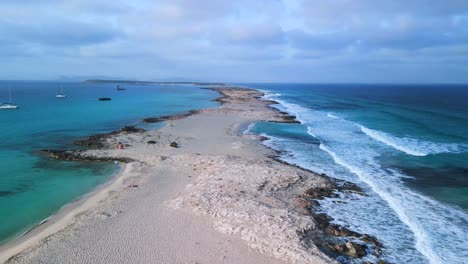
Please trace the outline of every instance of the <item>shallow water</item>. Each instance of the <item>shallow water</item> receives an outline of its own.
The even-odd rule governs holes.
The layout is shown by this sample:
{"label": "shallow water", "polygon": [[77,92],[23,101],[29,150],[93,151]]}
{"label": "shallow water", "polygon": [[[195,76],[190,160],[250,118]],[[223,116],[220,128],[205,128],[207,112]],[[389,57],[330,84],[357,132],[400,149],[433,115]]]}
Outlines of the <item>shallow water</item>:
{"label": "shallow water", "polygon": [[301,124],[280,124],[258,123],[249,131],[270,135],[271,139],[265,143],[276,149],[286,151],[282,158],[287,161],[312,170],[359,184],[369,193],[369,197],[355,196],[322,201],[322,208],[339,223],[359,232],[377,236],[384,244],[385,259],[395,263],[466,263],[468,256],[464,248],[468,237],[468,113],[468,86],[340,85],[251,84],[249,86],[267,91],[267,98],[281,102],[276,107],[297,116]]}
{"label": "shallow water", "polygon": [[[106,181],[119,168],[115,164],[82,162],[68,162],[52,160],[37,151],[46,148],[60,149],[71,148],[74,140],[92,134],[112,131],[127,125],[139,125],[148,128],[156,128],[162,124],[142,125],[141,119],[147,117],[176,114],[189,110],[217,106],[211,100],[218,97],[217,93],[191,86],[163,86],[123,85],[127,90],[118,92],[114,84],[61,83],[54,82],[0,82],[0,101],[8,99],[8,88],[11,87],[14,101],[22,108],[15,110],[0,110],[0,243],[19,235],[29,229],[61,208]],[[55,94],[61,85],[67,97],[63,99],[55,98]],[[112,101],[97,101],[98,97],[111,97]]]}

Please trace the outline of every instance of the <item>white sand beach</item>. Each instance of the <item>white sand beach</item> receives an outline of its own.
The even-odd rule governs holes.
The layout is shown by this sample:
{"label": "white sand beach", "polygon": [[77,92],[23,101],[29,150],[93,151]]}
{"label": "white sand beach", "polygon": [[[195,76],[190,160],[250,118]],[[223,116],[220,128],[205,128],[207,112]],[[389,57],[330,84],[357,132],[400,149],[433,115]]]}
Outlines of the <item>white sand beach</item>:
{"label": "white sand beach", "polygon": [[[114,146],[119,142],[126,144],[126,149],[109,148],[98,150],[88,150],[80,154],[84,157],[130,158],[134,161],[124,165],[121,173],[110,182],[66,209],[23,237],[0,248],[0,262],[12,263],[247,263],[335,263],[312,243],[305,242],[300,234],[315,227],[313,219],[301,209],[294,206],[295,193],[299,194],[310,187],[327,185],[326,179],[313,173],[277,161],[271,158],[275,153],[261,144],[260,137],[238,133],[239,126],[259,120],[280,122],[289,120],[285,114],[274,110],[267,106],[268,102],[259,100],[260,92],[246,89],[223,89],[222,107],[202,110],[190,116],[168,121],[162,129],[135,133],[120,133],[106,139],[107,146]],[[179,147],[170,146],[175,141]]]}

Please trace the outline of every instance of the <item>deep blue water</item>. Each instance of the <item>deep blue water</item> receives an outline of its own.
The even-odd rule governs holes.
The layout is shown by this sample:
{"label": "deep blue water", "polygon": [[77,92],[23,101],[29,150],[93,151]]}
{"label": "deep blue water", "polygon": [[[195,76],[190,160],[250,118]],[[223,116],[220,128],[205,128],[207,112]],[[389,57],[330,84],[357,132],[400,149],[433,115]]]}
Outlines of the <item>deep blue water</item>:
{"label": "deep blue water", "polygon": [[[19,235],[71,202],[103,183],[118,170],[118,166],[112,164],[56,161],[38,153],[39,149],[73,147],[73,140],[92,134],[112,131],[127,125],[141,125],[142,118],[180,113],[189,110],[216,106],[211,100],[217,97],[217,93],[191,86],[159,86],[123,85],[127,90],[118,92],[114,84],[63,83],[51,82],[5,82],[0,82],[0,101],[8,101],[8,88],[11,87],[13,99],[21,108],[17,110],[0,110],[0,243]],[[61,85],[67,97],[60,100],[54,96]],[[111,101],[97,101],[98,97],[112,97]]]}
{"label": "deep blue water", "polygon": [[345,195],[337,199],[328,199],[321,202],[323,210],[333,217],[334,221],[356,231],[373,235],[380,239],[385,245],[385,258],[393,263],[467,263],[468,213],[468,86],[434,85],[353,85],[243,84],[267,92],[266,98],[281,102],[276,107],[297,116],[302,124],[287,124],[257,123],[250,132],[267,134],[272,139],[265,143],[276,149],[286,151],[282,158],[286,161],[337,178],[354,182],[366,190],[369,196]]}

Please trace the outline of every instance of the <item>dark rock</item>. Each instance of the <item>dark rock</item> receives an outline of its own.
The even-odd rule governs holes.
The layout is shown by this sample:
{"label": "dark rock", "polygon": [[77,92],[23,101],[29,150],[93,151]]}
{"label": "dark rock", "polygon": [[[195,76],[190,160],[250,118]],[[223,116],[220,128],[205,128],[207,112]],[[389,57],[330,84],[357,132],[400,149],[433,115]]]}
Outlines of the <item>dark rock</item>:
{"label": "dark rock", "polygon": [[106,144],[105,143],[105,139],[115,135],[117,135],[121,133],[127,134],[132,133],[138,133],[146,131],[142,128],[138,128],[133,126],[126,126],[121,129],[117,131],[109,132],[111,133],[92,135],[85,139],[77,140],[73,143],[77,146],[78,146],[95,149],[102,149],[107,147],[111,147]]}
{"label": "dark rock", "polygon": [[[269,100],[261,100],[268,105],[272,105],[279,104],[277,101]],[[278,110],[276,108],[273,109]]]}
{"label": "dark rock", "polygon": [[318,228],[322,230],[326,228],[330,225],[330,221],[332,221],[332,220],[328,215],[323,213],[318,213],[320,214],[314,214],[313,216]]}
{"label": "dark rock", "polygon": [[156,144],[156,141],[152,140],[151,140],[146,143],[150,144]]}
{"label": "dark rock", "polygon": [[102,142],[98,139],[91,139],[91,136],[90,138],[82,140],[77,140],[73,143],[77,146],[78,146],[95,149],[101,149],[105,147],[104,143]]}
{"label": "dark rock", "polygon": [[296,120],[296,117],[288,114],[287,115],[283,115],[282,117],[284,122],[287,123],[300,123],[300,122]]}
{"label": "dark rock", "polygon": [[112,99],[107,97],[103,97],[98,99],[100,101],[109,101]]}
{"label": "dark rock", "polygon": [[347,248],[345,244],[339,244],[329,243],[328,242],[327,247],[330,249],[335,252],[337,252],[343,254],[347,252]]}
{"label": "dark rock", "polygon": [[148,123],[155,123],[165,121],[162,117],[149,117],[151,118],[147,118],[143,119],[143,122]]}
{"label": "dark rock", "polygon": [[344,227],[338,225],[332,224],[331,224],[325,228],[324,231],[326,234],[334,236],[345,237],[359,237],[362,236],[358,233],[350,230]]}
{"label": "dark rock", "polygon": [[146,130],[139,128],[138,128],[134,126],[127,126],[123,127],[120,131],[121,132],[134,133],[138,133],[143,132]]}
{"label": "dark rock", "polygon": [[320,203],[316,200],[308,200],[310,204],[311,208],[314,207],[319,207],[320,205]]}
{"label": "dark rock", "polygon": [[363,241],[367,243],[372,244],[378,247],[383,247],[382,243],[377,240],[378,239],[374,237],[366,234],[359,238]]}
{"label": "dark rock", "polygon": [[82,155],[80,150],[40,150],[44,153],[46,153],[51,157],[58,160],[73,161],[118,161],[126,163],[134,161],[132,159],[128,158],[121,157],[117,158],[109,157],[99,157],[86,155]]}
{"label": "dark rock", "polygon": [[296,124],[300,123],[299,121],[295,120],[295,116],[294,118],[285,117],[287,118],[283,117],[282,116],[282,120],[278,121],[279,120],[271,120],[267,122],[276,123],[289,123]]}
{"label": "dark rock", "polygon": [[264,136],[260,136],[259,139],[261,141],[265,141],[269,139],[268,137]]}
{"label": "dark rock", "polygon": [[347,254],[352,257],[356,258],[360,258],[366,255],[367,254],[366,250],[366,246],[353,242],[347,242],[346,245],[347,250],[348,248]]}
{"label": "dark rock", "polygon": [[176,142],[172,142],[171,141],[170,146],[174,148],[179,148],[180,147],[178,143]]}
{"label": "dark rock", "polygon": [[154,123],[172,120],[176,120],[188,117],[194,114],[196,114],[200,112],[199,110],[191,110],[186,113],[181,114],[177,115],[167,116],[155,117],[151,117],[143,119],[143,122],[148,123]]}
{"label": "dark rock", "polygon": [[331,243],[331,242],[326,244],[327,247],[334,252],[339,254],[340,255],[345,255],[349,256],[353,258],[360,258],[366,256],[367,252],[366,251],[366,246],[353,242],[348,242],[344,244],[339,244]]}
{"label": "dark rock", "polygon": [[[346,262],[346,258],[361,258],[369,253],[377,257],[382,257],[382,244],[376,238],[366,234],[360,234],[347,228],[330,222],[334,220],[325,213],[320,213],[318,200],[328,197],[338,197],[337,191],[342,192],[351,192],[361,194],[362,190],[354,184],[341,181],[330,180],[325,186],[311,188],[298,197],[309,202],[308,207],[310,213],[314,219],[316,226],[312,241],[326,254],[334,258],[342,258]],[[305,207],[302,201],[293,200],[294,205]],[[323,175],[322,177],[328,178]]]}
{"label": "dark rock", "polygon": [[360,187],[353,183],[346,181],[340,181],[336,184],[338,190],[343,192],[346,193],[353,193],[358,194],[363,196],[367,196],[367,195]]}
{"label": "dark rock", "polygon": [[309,189],[304,193],[304,197],[312,199],[322,199],[325,197],[333,197],[334,195],[334,190],[328,187],[314,187]]}

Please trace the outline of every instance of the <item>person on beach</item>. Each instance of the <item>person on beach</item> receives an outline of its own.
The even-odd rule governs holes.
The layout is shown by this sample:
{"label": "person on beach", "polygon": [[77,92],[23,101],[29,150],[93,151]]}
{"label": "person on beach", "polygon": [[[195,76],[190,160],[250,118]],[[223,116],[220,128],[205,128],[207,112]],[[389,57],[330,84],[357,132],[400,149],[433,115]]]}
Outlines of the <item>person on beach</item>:
{"label": "person on beach", "polygon": [[124,149],[124,143],[123,145],[120,141],[117,146],[118,149]]}

